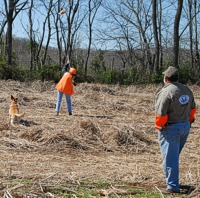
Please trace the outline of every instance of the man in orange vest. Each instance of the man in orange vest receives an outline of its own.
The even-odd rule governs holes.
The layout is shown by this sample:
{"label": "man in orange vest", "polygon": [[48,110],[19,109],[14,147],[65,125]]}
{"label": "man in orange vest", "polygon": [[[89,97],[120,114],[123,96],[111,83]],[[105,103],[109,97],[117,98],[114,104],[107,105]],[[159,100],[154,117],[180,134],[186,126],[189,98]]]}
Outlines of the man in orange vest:
{"label": "man in orange vest", "polygon": [[72,111],[71,96],[72,95],[74,94],[73,83],[73,78],[76,74],[76,69],[74,68],[70,68],[69,72],[66,72],[60,80],[56,86],[56,88],[58,91],[57,97],[56,108],[57,115],[59,115],[60,108],[62,100],[63,93],[64,94],[65,94],[67,106],[68,108],[69,115],[72,115]]}

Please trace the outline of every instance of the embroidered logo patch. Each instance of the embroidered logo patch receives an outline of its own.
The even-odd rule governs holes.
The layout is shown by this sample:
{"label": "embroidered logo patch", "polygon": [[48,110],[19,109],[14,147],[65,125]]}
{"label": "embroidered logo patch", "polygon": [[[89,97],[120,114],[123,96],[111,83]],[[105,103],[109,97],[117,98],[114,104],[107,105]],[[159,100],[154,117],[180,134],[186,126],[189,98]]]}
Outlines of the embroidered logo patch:
{"label": "embroidered logo patch", "polygon": [[190,97],[187,95],[183,95],[179,97],[179,102],[183,105],[187,104],[189,101]]}

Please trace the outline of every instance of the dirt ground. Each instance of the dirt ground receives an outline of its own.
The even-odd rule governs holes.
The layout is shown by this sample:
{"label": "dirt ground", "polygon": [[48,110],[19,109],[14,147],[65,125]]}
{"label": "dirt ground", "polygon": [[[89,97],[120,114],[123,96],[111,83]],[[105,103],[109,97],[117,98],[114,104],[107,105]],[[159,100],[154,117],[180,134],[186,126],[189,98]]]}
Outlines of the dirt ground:
{"label": "dirt ground", "polygon": [[[67,107],[65,102],[65,98],[63,98],[61,109],[61,115],[56,116],[55,107],[57,92],[53,83],[36,81],[37,82],[22,83],[14,81],[0,81],[0,195],[6,197],[55,197],[51,190],[65,187],[65,191],[71,191],[76,198],[76,187],[79,186],[91,188],[96,183],[104,181],[111,184],[110,192],[102,187],[102,191],[104,196],[111,194],[111,190],[116,196],[124,192],[124,186],[119,184],[126,184],[130,188],[138,188],[144,190],[151,190],[160,192],[161,188],[165,187],[164,182],[164,174],[161,166],[162,160],[157,140],[157,133],[154,127],[154,106],[155,94],[163,86],[131,86],[127,87],[106,85],[90,84],[78,84],[75,88],[75,93],[72,97],[73,109],[73,115],[69,116],[67,112]],[[184,185],[194,186],[195,190],[187,197],[196,197],[200,196],[199,187],[200,189],[200,142],[199,111],[197,110],[196,122],[192,126],[190,135],[181,155],[180,162],[180,183]],[[19,97],[20,112],[25,112],[22,122],[15,127],[9,126],[8,114],[11,94]],[[200,104],[200,90],[198,86],[191,86],[195,96],[198,109]]]}

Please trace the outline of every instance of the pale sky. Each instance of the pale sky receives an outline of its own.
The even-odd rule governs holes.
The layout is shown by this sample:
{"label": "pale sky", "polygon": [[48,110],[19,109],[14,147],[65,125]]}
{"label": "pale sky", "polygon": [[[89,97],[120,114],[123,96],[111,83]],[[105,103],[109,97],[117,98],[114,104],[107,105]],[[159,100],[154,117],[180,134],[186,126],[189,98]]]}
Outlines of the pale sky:
{"label": "pale sky", "polygon": [[[13,35],[23,38],[28,38],[28,36],[26,30],[28,31],[29,27],[28,18],[26,12],[21,12],[16,18],[13,25]],[[173,29],[174,15],[176,11],[176,9],[177,3],[175,3],[170,5],[170,7],[167,5],[163,6],[163,11],[162,9],[163,15],[163,20],[170,24],[171,23],[167,32],[173,34]],[[85,25],[81,25],[81,32],[78,36],[79,42],[80,42],[82,46],[81,47],[87,48],[88,41],[87,36],[87,31]],[[34,28],[35,32],[37,30],[41,33],[42,24],[44,20],[44,17],[40,14],[36,14],[34,18]],[[182,15],[180,28],[180,32],[182,31],[181,29],[184,29],[185,25],[188,22],[184,18],[185,11],[183,9]],[[97,48],[108,49],[109,47],[111,50],[113,45],[115,44],[107,42],[103,47],[96,44]],[[95,23],[94,30],[97,27],[103,27],[103,24],[98,22],[99,23]],[[0,2],[0,10],[4,11],[4,4],[2,0]],[[51,45],[56,47],[56,40],[52,38]],[[61,15],[62,20],[66,20],[66,16],[65,15]],[[163,35],[166,35],[165,30],[163,27]],[[102,14],[100,10],[99,11],[99,16],[103,15]],[[41,7],[41,12],[45,9]],[[113,0],[106,0],[107,2]],[[1,21],[1,15],[0,17],[0,23]],[[186,38],[188,38],[188,35],[186,35]],[[36,38],[37,41],[40,38]],[[164,3],[168,2],[167,0]],[[171,27],[171,31],[169,31],[170,29]],[[167,27],[168,24],[165,26]],[[132,29],[129,30],[133,30],[133,27]]]}

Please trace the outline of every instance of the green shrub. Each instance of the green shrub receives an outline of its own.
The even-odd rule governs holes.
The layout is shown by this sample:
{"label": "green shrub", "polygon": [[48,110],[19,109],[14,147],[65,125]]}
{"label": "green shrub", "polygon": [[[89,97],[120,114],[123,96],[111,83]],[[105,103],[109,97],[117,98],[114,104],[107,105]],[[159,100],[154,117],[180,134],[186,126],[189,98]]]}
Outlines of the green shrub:
{"label": "green shrub", "polygon": [[7,71],[6,64],[7,66],[6,60],[2,57],[0,57],[0,79],[4,79],[4,77],[7,73]]}
{"label": "green shrub", "polygon": [[188,84],[186,83],[190,82],[191,78],[191,73],[192,71],[190,67],[188,66],[181,66],[179,70],[179,80],[181,83]]}
{"label": "green shrub", "polygon": [[151,74],[150,82],[148,83],[158,84],[162,82],[163,82],[163,74],[153,74],[152,76]]}
{"label": "green shrub", "polygon": [[61,73],[59,65],[45,65],[39,72],[40,76],[42,81],[47,80],[47,81],[49,80],[53,80],[54,82],[58,82],[61,76]]}

